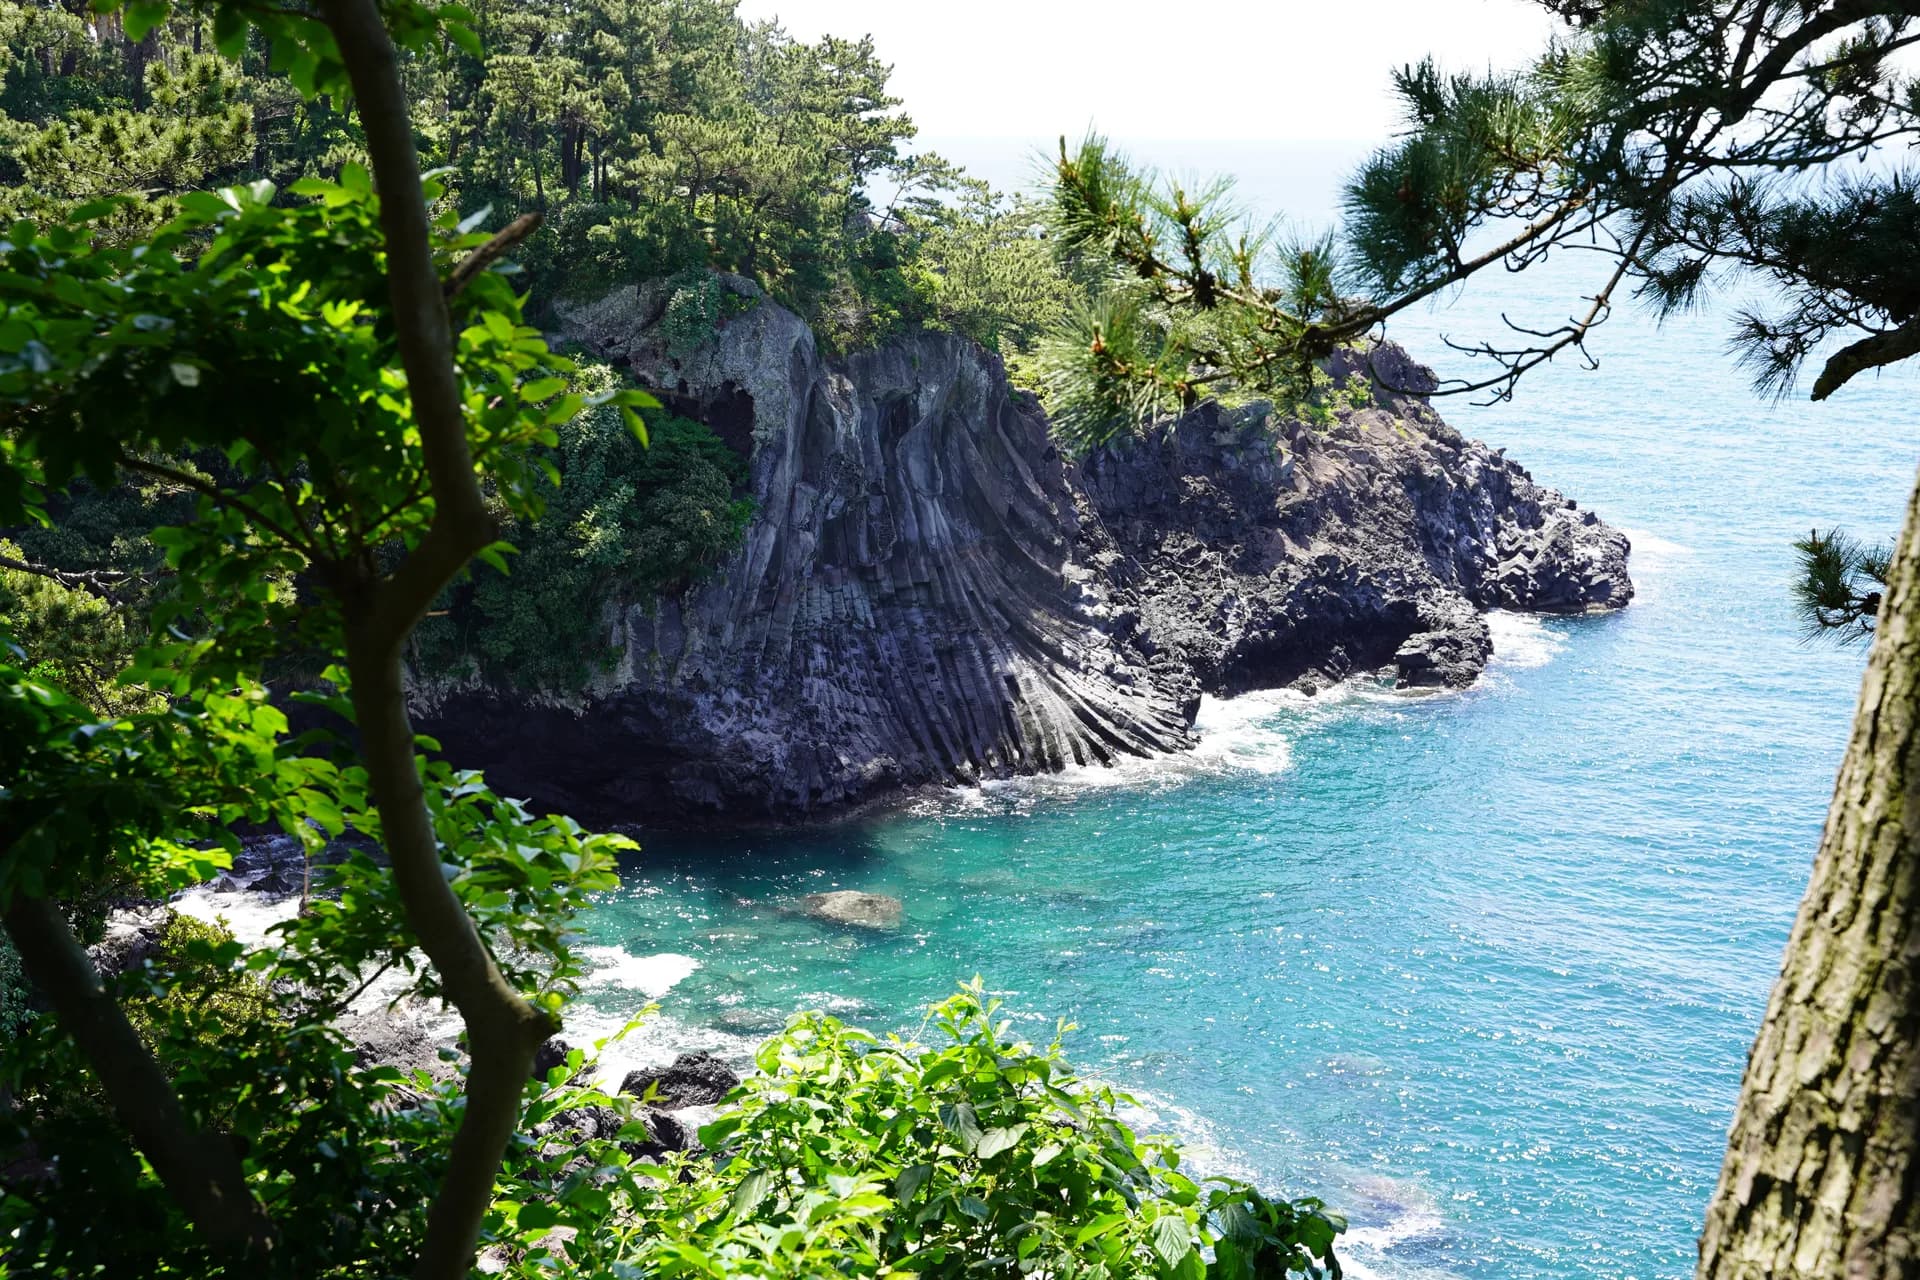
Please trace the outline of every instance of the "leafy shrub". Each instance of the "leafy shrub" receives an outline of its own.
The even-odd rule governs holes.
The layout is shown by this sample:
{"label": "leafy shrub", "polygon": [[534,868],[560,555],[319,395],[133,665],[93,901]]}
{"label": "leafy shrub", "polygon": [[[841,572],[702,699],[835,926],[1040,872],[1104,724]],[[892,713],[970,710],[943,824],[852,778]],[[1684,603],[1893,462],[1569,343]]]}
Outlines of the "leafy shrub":
{"label": "leafy shrub", "polygon": [[675,357],[686,357],[713,338],[721,318],[722,291],[718,279],[708,272],[702,271],[678,276],[659,324],[669,351]]}
{"label": "leafy shrub", "polygon": [[177,912],[170,917],[148,962],[151,975],[142,984],[142,990],[124,1002],[129,1020],[165,1061],[169,1056],[168,1048],[190,1040],[211,1046],[230,1042],[230,1038],[279,1015],[267,985],[243,964],[244,953],[224,923],[210,922]]}
{"label": "leafy shrub", "polygon": [[[471,662],[485,675],[522,687],[575,688],[618,656],[602,626],[609,604],[642,603],[683,591],[737,548],[753,510],[752,501],[734,495],[746,478],[746,464],[705,425],[661,412],[648,413],[648,444],[637,442],[612,406],[587,411],[560,428],[557,446],[549,455],[561,481],[540,520],[513,525],[504,535],[520,550],[508,574],[485,572],[454,599],[445,618],[430,619],[419,633],[418,661],[430,672],[454,671]],[[604,389],[615,383],[613,371],[598,365],[585,372],[584,390]]]}
{"label": "leafy shrub", "polygon": [[[871,1036],[818,1013],[802,1014],[757,1053],[760,1074],[746,1081],[700,1137],[714,1155],[676,1156],[657,1166],[629,1157],[620,1142],[644,1137],[637,1120],[614,1140],[534,1149],[509,1174],[489,1229],[512,1253],[515,1274],[551,1276],[758,1277],[976,1276],[1226,1278],[1340,1275],[1331,1247],[1344,1222],[1313,1200],[1277,1201],[1231,1179],[1189,1177],[1171,1140],[1139,1137],[1117,1117],[1126,1096],[1074,1077],[1056,1038],[1043,1049],[1014,1037],[977,978],[929,1014],[937,1045]],[[555,1087],[534,1106],[534,1118],[549,1118],[568,1108],[617,1102],[588,1091]],[[555,1086],[581,1066],[578,1056],[549,1076]]]}

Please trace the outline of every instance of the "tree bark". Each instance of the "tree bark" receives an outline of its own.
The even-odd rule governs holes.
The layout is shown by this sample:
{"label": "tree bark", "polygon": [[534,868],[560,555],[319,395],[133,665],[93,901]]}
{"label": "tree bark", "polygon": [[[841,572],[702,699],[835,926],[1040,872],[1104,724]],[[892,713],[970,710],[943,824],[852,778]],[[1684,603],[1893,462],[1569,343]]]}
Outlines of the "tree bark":
{"label": "tree bark", "polygon": [[445,289],[435,266],[409,110],[396,53],[376,0],[324,0],[321,7],[353,86],[380,203],[395,331],[435,506],[427,532],[390,577],[362,577],[343,596],[351,690],[363,755],[404,917],[466,1025],[470,1062],[464,1107],[446,1175],[434,1199],[413,1274],[419,1280],[464,1280],[471,1270],[479,1229],[490,1205],[502,1155],[520,1118],[520,1104],[537,1047],[558,1028],[554,1018],[525,999],[501,973],[443,870],[441,851],[422,787],[401,676],[403,644],[434,597],[496,532],[473,467]]}
{"label": "tree bark", "polygon": [[1915,489],[1894,558],[1848,747],[1837,781],[1821,846],[1745,1076],[1726,1156],[1700,1244],[1698,1280],[1920,1276],[1920,1210],[1915,1159],[1920,1135],[1920,901],[1915,898],[1920,844],[1920,488]]}

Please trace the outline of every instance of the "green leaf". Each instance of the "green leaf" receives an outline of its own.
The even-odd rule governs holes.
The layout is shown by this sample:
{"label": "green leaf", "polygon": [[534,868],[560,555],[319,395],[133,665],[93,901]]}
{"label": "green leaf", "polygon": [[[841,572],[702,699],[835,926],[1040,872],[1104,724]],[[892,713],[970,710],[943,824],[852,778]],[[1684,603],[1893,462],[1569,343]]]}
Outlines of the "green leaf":
{"label": "green leaf", "polygon": [[1096,1217],[1082,1226],[1074,1237],[1076,1247],[1087,1243],[1114,1230],[1127,1221],[1127,1215],[1122,1213],[1106,1213]]}
{"label": "green leaf", "polygon": [[216,49],[224,57],[236,60],[245,52],[248,26],[242,10],[236,5],[218,5],[213,10],[213,31]]}
{"label": "green leaf", "polygon": [[1023,1123],[1008,1127],[997,1127],[986,1131],[981,1135],[975,1153],[982,1160],[990,1158],[1017,1145],[1028,1130],[1028,1124]]}
{"label": "green leaf", "polygon": [[111,215],[114,211],[131,203],[129,197],[119,196],[109,196],[84,203],[71,210],[67,215],[67,220],[71,223],[83,223],[97,220]]}
{"label": "green leaf", "polygon": [[921,1163],[904,1168],[895,1180],[894,1192],[896,1200],[903,1205],[911,1202],[917,1192],[930,1179],[934,1168],[929,1164]]}
{"label": "green leaf", "polygon": [[958,1138],[961,1149],[968,1152],[975,1150],[983,1135],[975,1110],[971,1104],[963,1102],[942,1107],[939,1113],[940,1122]]}
{"label": "green leaf", "polygon": [[443,26],[447,36],[463,51],[475,57],[484,57],[484,48],[479,38],[469,25],[463,22],[449,21]]}
{"label": "green leaf", "polygon": [[766,1169],[755,1169],[747,1174],[736,1186],[730,1198],[730,1211],[736,1219],[745,1219],[766,1199],[771,1190],[772,1180],[771,1174]]}
{"label": "green leaf", "polygon": [[516,1216],[516,1223],[519,1229],[524,1232],[546,1231],[556,1225],[561,1219],[561,1215],[557,1209],[551,1205],[536,1203],[524,1203],[519,1206]]}
{"label": "green leaf", "polygon": [[1170,1269],[1178,1267],[1193,1250],[1190,1231],[1184,1217],[1176,1213],[1168,1213],[1155,1220],[1152,1226],[1151,1237],[1153,1247],[1164,1263]]}
{"label": "green leaf", "polygon": [[719,1150],[738,1132],[744,1122],[744,1117],[739,1111],[722,1115],[699,1129],[698,1134],[702,1145],[711,1150]]}
{"label": "green leaf", "polygon": [[1227,1204],[1216,1216],[1222,1232],[1227,1238],[1240,1241],[1259,1240],[1264,1234],[1257,1220],[1244,1204],[1237,1200]]}
{"label": "green leaf", "polygon": [[647,426],[641,416],[631,408],[622,405],[621,411],[623,420],[632,436],[644,447],[650,447],[650,438]]}
{"label": "green leaf", "polygon": [[163,0],[131,0],[123,9],[123,27],[128,40],[134,43],[142,42],[151,31],[165,21],[169,13],[170,5]]}

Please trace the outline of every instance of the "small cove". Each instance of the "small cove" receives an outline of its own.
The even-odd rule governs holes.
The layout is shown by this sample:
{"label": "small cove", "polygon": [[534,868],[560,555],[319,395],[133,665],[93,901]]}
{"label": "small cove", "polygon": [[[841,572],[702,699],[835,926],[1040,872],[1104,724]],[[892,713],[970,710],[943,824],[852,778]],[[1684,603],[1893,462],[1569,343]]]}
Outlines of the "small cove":
{"label": "small cove", "polygon": [[[582,1026],[611,1028],[644,998],[659,996],[663,1013],[625,1051],[643,1057],[694,1044],[738,1055],[798,1007],[824,1008],[875,1030],[914,1030],[923,1006],[978,972],[1037,1037],[1069,1017],[1076,1063],[1142,1098],[1145,1124],[1197,1142],[1209,1167],[1325,1198],[1352,1214],[1351,1273],[1401,1277],[1676,1277],[1690,1273],[1694,1233],[1715,1174],[1737,1080],[1814,849],[1858,680],[1860,653],[1802,646],[1787,603],[1791,539],[1816,524],[1890,536],[1911,474],[1911,377],[1888,377],[1827,408],[1755,401],[1709,320],[1656,328],[1624,315],[1605,336],[1600,371],[1552,368],[1504,407],[1441,406],[1456,427],[1496,444],[1633,536],[1638,601],[1622,614],[1582,618],[1495,617],[1496,662],[1478,687],[1456,694],[1409,696],[1357,681],[1314,699],[1270,693],[1206,705],[1194,755],[955,791],[888,813],[817,828],[723,836],[652,836],[588,926],[607,963],[587,993]],[[786,913],[791,898],[836,887],[890,893],[907,903],[904,927],[888,936],[833,929]],[[1518,298],[1492,291],[1418,318],[1397,335],[1430,358],[1440,331],[1473,333]]]}

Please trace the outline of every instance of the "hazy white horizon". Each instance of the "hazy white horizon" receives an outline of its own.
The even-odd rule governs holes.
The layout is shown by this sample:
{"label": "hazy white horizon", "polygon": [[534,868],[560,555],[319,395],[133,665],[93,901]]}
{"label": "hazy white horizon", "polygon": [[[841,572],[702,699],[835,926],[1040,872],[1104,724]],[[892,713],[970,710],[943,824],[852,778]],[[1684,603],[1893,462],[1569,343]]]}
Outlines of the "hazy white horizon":
{"label": "hazy white horizon", "polygon": [[742,0],[738,11],[748,19],[776,18],[797,38],[873,36],[879,56],[893,67],[891,87],[930,144],[952,139],[1044,140],[1094,129],[1130,141],[1177,140],[1341,144],[1343,150],[1381,142],[1400,125],[1389,79],[1393,69],[1431,54],[1447,69],[1514,68],[1539,51],[1560,24],[1534,0],[1267,0],[1190,0],[1180,7],[1116,0],[1095,5],[1044,0],[979,0],[960,8],[878,0]]}

